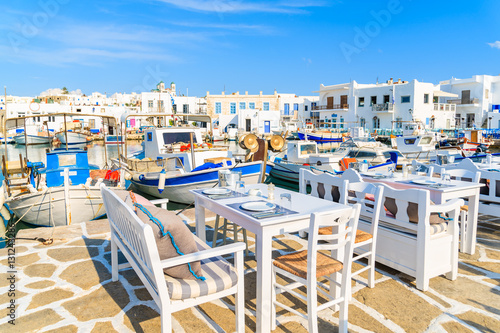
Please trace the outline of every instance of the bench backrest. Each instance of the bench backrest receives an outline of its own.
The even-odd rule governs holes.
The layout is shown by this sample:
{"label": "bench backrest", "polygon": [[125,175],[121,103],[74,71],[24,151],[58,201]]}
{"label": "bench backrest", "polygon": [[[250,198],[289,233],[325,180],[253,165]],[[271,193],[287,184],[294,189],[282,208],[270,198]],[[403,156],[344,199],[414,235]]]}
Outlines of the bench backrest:
{"label": "bench backrest", "polygon": [[347,190],[347,194],[345,200],[340,203],[351,205],[356,203],[361,205],[361,215],[363,219],[371,223],[371,234],[375,240],[382,208],[383,198],[383,192],[384,188],[375,183],[361,182],[357,182],[355,183],[348,183]]}
{"label": "bench backrest", "polygon": [[312,196],[335,202],[343,202],[345,199],[345,195],[348,183],[348,181],[327,173],[316,174],[304,168],[300,169],[299,186],[300,193],[307,194],[307,185],[310,184],[311,188],[311,194]]}
{"label": "bench backrest", "polygon": [[[383,183],[379,183],[383,188],[383,203],[386,208],[390,207],[391,204],[396,206],[397,210],[395,215],[391,217],[391,213],[382,211],[380,214],[380,226],[393,226],[398,230],[404,231],[412,234],[423,233],[429,233],[430,224],[429,223],[430,192],[423,189],[395,189]],[[408,213],[408,208],[411,203],[418,205],[418,223],[411,222]]]}
{"label": "bench backrest", "polygon": [[479,183],[486,185],[480,188],[480,194],[479,199],[483,201],[493,202],[496,203],[500,203],[500,171],[489,171],[486,169],[481,169],[470,159],[466,158],[459,163],[455,165],[447,165],[446,168],[447,170],[462,169],[470,171],[475,173],[480,172]]}
{"label": "bench backrest", "polygon": [[155,299],[155,301],[159,301],[158,294],[163,295],[168,295],[161,267],[159,254],[157,248],[152,228],[140,220],[130,206],[129,206],[112,191],[103,184],[101,184],[100,188],[107,215],[111,228],[112,238],[121,244],[120,248],[129,262],[140,277],[148,290]]}

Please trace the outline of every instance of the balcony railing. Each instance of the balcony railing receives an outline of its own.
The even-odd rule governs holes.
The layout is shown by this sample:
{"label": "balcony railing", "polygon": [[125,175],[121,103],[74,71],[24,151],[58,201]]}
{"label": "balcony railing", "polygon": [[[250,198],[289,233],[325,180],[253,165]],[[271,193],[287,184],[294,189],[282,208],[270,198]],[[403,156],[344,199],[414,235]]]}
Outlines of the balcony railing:
{"label": "balcony railing", "polygon": [[311,110],[348,110],[349,108],[349,104],[333,104],[331,105],[320,105],[312,106]]}
{"label": "balcony railing", "polygon": [[394,109],[394,104],[390,103],[385,103],[383,104],[373,104],[372,107],[372,111],[377,112],[392,112]]}
{"label": "balcony railing", "polygon": [[434,103],[434,111],[456,111],[456,106],[455,104],[443,103]]}
{"label": "balcony railing", "polygon": [[458,105],[464,105],[477,104],[479,103],[479,99],[477,98],[473,98],[471,99],[456,99],[448,100],[448,103],[450,103]]}

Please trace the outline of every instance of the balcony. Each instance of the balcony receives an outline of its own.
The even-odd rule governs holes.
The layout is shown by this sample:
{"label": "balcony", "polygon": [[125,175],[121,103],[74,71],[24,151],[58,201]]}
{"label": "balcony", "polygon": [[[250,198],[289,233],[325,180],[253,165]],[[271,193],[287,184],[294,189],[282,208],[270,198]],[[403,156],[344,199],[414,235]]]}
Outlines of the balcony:
{"label": "balcony", "polygon": [[470,99],[456,99],[448,100],[448,103],[450,103],[458,105],[470,105],[479,104],[479,99],[477,98],[474,98]]}
{"label": "balcony", "polygon": [[394,112],[394,104],[390,103],[385,103],[383,104],[372,104],[372,111],[375,112]]}
{"label": "balcony", "polygon": [[319,105],[313,106],[312,105],[311,110],[330,110],[328,111],[337,110],[348,110],[349,108],[349,104],[333,104],[331,105]]}
{"label": "balcony", "polygon": [[456,111],[456,106],[455,104],[443,103],[434,103],[434,111]]}

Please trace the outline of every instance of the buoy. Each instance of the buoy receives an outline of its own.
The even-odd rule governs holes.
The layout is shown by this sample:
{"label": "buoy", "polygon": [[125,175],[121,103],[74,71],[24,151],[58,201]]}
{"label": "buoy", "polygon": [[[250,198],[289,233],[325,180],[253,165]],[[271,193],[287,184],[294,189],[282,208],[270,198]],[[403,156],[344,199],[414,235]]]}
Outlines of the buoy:
{"label": "buoy", "polygon": [[166,173],[165,169],[161,169],[163,170],[160,172],[158,184],[158,190],[160,194],[163,192],[165,185]]}

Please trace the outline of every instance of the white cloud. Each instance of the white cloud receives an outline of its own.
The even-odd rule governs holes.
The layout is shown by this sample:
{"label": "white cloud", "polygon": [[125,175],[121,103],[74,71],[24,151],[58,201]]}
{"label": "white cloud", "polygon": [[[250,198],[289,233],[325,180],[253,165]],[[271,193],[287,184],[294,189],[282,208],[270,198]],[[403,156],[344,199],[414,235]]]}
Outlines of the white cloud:
{"label": "white cloud", "polygon": [[487,43],[490,47],[500,49],[500,41],[496,41],[492,43]]}
{"label": "white cloud", "polygon": [[[60,95],[63,93],[62,89],[58,88],[50,88],[40,93],[39,96],[43,97],[44,96],[49,96]],[[74,95],[83,95],[82,91],[79,89],[75,89],[77,90],[71,91],[70,90],[69,94]]]}
{"label": "white cloud", "polygon": [[165,3],[170,4],[183,9],[193,11],[224,13],[253,12],[286,13],[293,13],[297,14],[306,12],[302,8],[325,5],[323,1],[310,1],[302,4],[297,1],[286,1],[274,3],[270,1],[264,2],[254,2],[238,0],[160,0],[156,0]]}

